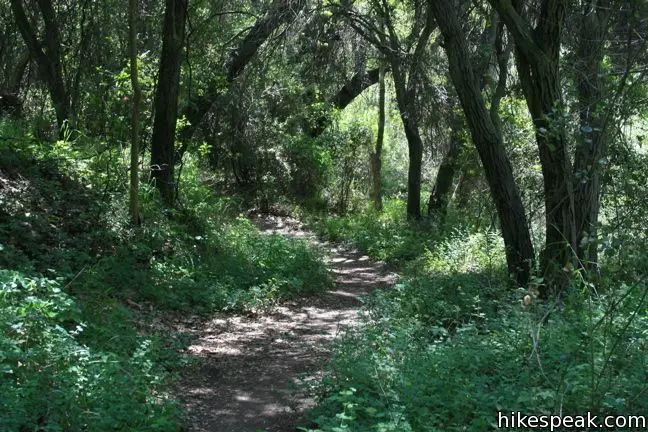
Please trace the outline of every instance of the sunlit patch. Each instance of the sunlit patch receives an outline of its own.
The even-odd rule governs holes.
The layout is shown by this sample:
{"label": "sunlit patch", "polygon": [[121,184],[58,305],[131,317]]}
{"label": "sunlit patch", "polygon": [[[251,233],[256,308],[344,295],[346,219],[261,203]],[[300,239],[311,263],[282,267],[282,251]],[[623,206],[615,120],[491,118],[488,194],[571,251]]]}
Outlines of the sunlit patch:
{"label": "sunlit patch", "polygon": [[305,382],[314,382],[322,377],[322,366],[330,354],[330,342],[350,328],[359,325],[359,310],[362,298],[376,288],[389,286],[395,282],[396,276],[388,272],[379,264],[372,264],[367,257],[344,248],[327,246],[315,239],[310,233],[302,231],[296,220],[289,221],[274,217],[254,221],[268,234],[275,232],[289,236],[303,236],[309,238],[314,247],[323,248],[330,257],[327,261],[330,269],[337,279],[335,288],[329,292],[296,299],[276,306],[253,317],[237,316],[215,319],[204,323],[200,331],[201,337],[193,342],[190,352],[201,359],[201,367],[184,379],[183,387],[188,389],[210,387],[213,393],[187,391],[186,405],[200,405],[203,417],[193,419],[199,430],[214,430],[215,426],[232,425],[230,430],[236,430],[236,425],[245,424],[245,430],[263,429],[280,424],[294,424],[304,411],[316,403],[302,387]]}

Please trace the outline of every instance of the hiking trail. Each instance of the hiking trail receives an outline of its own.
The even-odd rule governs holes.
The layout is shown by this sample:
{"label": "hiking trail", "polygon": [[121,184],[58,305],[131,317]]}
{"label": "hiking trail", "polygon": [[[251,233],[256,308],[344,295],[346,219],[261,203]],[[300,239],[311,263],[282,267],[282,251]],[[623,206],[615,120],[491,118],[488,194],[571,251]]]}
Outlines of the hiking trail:
{"label": "hiking trail", "polygon": [[362,297],[376,289],[393,285],[397,277],[384,263],[376,262],[357,252],[344,247],[318,241],[312,233],[305,231],[301,222],[292,218],[272,216],[259,216],[252,219],[264,232],[308,239],[314,247],[322,248],[328,257],[327,264],[335,282],[331,290],[294,299],[253,316],[220,314],[206,320],[190,320],[178,323],[178,330],[191,332],[198,336],[189,347],[189,354],[199,359],[183,371],[178,394],[185,412],[185,422],[188,432],[287,432],[294,431],[305,410],[315,404],[302,384],[315,379],[321,374],[322,363],[329,357],[329,344],[345,327],[356,325]]}

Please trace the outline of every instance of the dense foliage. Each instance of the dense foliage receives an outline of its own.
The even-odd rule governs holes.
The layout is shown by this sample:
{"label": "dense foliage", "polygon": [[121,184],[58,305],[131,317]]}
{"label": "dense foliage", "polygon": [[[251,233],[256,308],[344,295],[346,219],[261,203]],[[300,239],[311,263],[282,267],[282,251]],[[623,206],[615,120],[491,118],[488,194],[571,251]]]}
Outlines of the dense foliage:
{"label": "dense foliage", "polygon": [[0,0],[0,430],[14,431],[184,430],[182,408],[171,390],[187,357],[188,336],[173,326],[179,317],[241,314],[255,318],[287,300],[318,293],[333,285],[321,250],[307,241],[260,231],[251,215],[268,214],[297,216],[324,239],[353,246],[397,269],[402,277],[393,288],[372,293],[362,310],[362,323],[336,340],[320,381],[310,388],[318,401],[300,428],[310,431],[379,431],[494,430],[498,413],[623,415],[647,413],[648,373],[647,241],[648,159],[644,146],[648,127],[648,2],[636,0],[355,0],[277,0],[267,1],[143,0],[91,2],[39,0]]}
{"label": "dense foliage", "polygon": [[[571,273],[568,295],[560,302],[525,301],[528,290],[510,290],[507,280],[502,242],[494,232],[457,229],[431,243],[420,243],[422,228],[412,226],[406,231],[412,234],[401,237],[411,251],[422,249],[408,265],[403,278],[392,290],[375,293],[366,307],[363,327],[349,332],[336,344],[333,358],[319,387],[320,403],[309,415],[316,426],[302,429],[310,431],[382,431],[491,430],[497,428],[497,413],[519,412],[550,415],[559,412],[574,414],[592,412],[602,416],[646,412],[646,335],[648,331],[648,288],[644,277],[631,277],[624,273],[608,274],[600,283],[596,294],[576,270]],[[402,258],[403,246],[381,243],[385,232],[398,227],[402,222],[383,216],[379,222],[363,216],[329,219],[324,224],[328,235],[355,242],[374,256],[392,260]],[[634,272],[645,275],[645,265],[636,261],[632,266]],[[610,264],[620,258],[617,252],[609,251]]]}

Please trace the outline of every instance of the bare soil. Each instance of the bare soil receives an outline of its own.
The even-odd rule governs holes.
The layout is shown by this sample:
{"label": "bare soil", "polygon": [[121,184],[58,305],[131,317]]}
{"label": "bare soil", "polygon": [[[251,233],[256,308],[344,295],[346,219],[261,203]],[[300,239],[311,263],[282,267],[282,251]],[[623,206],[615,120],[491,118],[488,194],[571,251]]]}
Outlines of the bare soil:
{"label": "bare soil", "polygon": [[222,432],[295,431],[306,409],[315,404],[304,384],[317,378],[330,353],[329,344],[343,329],[357,324],[361,298],[375,289],[392,285],[397,278],[384,263],[375,262],[355,251],[339,246],[318,242],[312,234],[305,231],[299,220],[283,217],[259,216],[252,219],[266,232],[306,238],[327,252],[329,268],[335,279],[335,284],[331,291],[296,299],[254,316],[220,315],[204,321],[187,320],[184,330],[196,333],[199,337],[192,342],[188,352],[199,361],[184,371],[178,393],[186,413],[186,430],[200,432]]}

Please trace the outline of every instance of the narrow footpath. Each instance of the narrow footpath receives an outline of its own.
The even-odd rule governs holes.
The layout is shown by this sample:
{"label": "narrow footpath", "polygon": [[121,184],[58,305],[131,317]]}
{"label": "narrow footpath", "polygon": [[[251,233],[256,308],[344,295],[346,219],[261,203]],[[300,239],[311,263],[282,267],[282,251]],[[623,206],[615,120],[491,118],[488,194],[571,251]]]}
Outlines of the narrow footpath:
{"label": "narrow footpath", "polygon": [[345,327],[357,324],[361,298],[375,289],[392,285],[397,277],[382,263],[375,262],[357,252],[342,247],[319,242],[311,233],[304,231],[302,224],[296,219],[268,216],[253,219],[264,232],[307,238],[317,247],[323,248],[328,254],[328,265],[335,279],[335,284],[331,291],[305,297],[274,307],[270,311],[254,316],[220,316],[200,323],[198,328],[189,329],[199,335],[189,347],[190,354],[200,359],[195,366],[186,369],[182,377],[179,393],[185,411],[188,432],[294,432],[305,410],[315,403],[301,384],[316,379],[329,354],[328,345]]}

